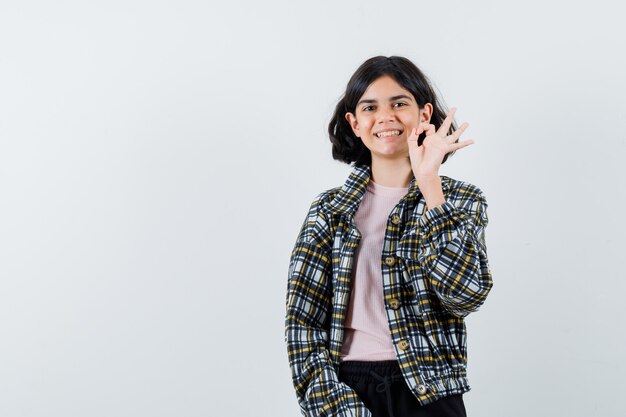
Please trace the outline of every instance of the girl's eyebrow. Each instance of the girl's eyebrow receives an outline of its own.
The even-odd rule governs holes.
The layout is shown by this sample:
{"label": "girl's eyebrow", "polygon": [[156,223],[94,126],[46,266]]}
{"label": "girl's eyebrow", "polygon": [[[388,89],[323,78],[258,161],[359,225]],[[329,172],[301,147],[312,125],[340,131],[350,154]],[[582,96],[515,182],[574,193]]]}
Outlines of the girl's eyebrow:
{"label": "girl's eyebrow", "polygon": [[[404,98],[409,100],[412,99],[408,96],[403,94],[399,95],[397,95],[390,98],[389,101],[393,101]],[[359,101],[357,104],[357,106],[361,104],[370,103],[377,103],[377,100],[371,99],[366,99]]]}

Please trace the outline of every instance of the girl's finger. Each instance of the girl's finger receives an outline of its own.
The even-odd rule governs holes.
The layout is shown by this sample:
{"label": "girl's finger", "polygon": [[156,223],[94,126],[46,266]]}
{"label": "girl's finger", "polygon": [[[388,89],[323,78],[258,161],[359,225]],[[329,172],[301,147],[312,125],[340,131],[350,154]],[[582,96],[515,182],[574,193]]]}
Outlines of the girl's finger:
{"label": "girl's finger", "polygon": [[471,140],[464,140],[466,141],[451,144],[453,148],[451,149],[454,151],[470,145],[475,143],[474,142],[474,141],[470,139]]}
{"label": "girl's finger", "polygon": [[446,137],[450,129],[450,127],[454,119],[454,115],[456,111],[456,107],[452,107],[449,111],[447,116],[444,120],[440,127],[440,128],[437,133],[441,134],[441,136]]}
{"label": "girl's finger", "polygon": [[427,122],[421,122],[419,126],[425,131],[427,136],[432,134],[435,133],[436,130],[434,125]]}
{"label": "girl's finger", "polygon": [[470,124],[466,122],[464,122],[460,127],[455,130],[452,134],[447,137],[448,141],[448,143],[452,143],[456,142],[456,141],[467,128]]}

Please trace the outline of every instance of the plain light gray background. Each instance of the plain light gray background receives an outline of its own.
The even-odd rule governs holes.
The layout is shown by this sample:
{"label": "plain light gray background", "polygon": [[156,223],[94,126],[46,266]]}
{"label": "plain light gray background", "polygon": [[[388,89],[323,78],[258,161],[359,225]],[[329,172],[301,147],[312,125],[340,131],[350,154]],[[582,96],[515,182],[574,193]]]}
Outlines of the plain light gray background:
{"label": "plain light gray background", "polygon": [[309,204],[317,193],[343,183],[350,167],[332,160],[326,132],[327,121],[351,74],[365,59],[378,54],[408,56],[429,76],[448,106],[457,106],[457,123],[471,123],[461,139],[474,139],[475,145],[459,150],[439,173],[477,184],[487,195],[490,221],[486,237],[495,287],[481,310],[467,317],[470,390],[464,397],[470,417],[528,416],[623,417],[626,330],[623,321],[624,278],[624,220],[625,82],[623,11],[609,1],[441,2],[287,2],[125,1],[3,1],[0,5],[0,336],[0,416],[300,416],[290,377],[283,331],[288,258]]}

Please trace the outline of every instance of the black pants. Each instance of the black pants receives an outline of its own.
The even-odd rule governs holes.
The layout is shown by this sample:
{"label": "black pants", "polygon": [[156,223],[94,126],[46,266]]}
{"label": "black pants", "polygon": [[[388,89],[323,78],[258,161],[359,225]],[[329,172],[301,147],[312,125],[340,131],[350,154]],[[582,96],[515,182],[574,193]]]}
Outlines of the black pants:
{"label": "black pants", "polygon": [[340,363],[338,376],[340,381],[345,383],[353,389],[375,417],[467,417],[462,394],[450,395],[424,406],[420,405],[404,380],[398,362],[394,360],[388,361],[344,361]]}

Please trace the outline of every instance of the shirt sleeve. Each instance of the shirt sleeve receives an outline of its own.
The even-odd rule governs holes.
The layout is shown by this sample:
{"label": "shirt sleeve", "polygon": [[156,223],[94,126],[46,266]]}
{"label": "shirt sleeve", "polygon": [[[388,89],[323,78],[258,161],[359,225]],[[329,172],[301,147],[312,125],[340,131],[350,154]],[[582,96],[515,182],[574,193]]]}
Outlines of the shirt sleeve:
{"label": "shirt sleeve", "polygon": [[332,239],[323,216],[318,213],[318,204],[317,199],[312,205],[299,234],[290,258],[286,302],[285,335],[292,378],[300,408],[305,417],[323,416],[358,417],[371,417],[371,413],[365,406],[351,387],[339,381],[336,369],[330,358],[328,348],[329,344],[330,322],[332,311],[332,276],[331,267]]}
{"label": "shirt sleeve", "polygon": [[492,278],[488,262],[485,238],[485,229],[488,223],[487,202],[482,192],[477,189],[463,191],[465,197],[456,204],[452,200],[428,210],[416,221],[417,227],[411,233],[417,250],[411,254],[420,264],[422,271],[429,280],[434,291],[444,308],[454,315],[465,318],[469,313],[477,311],[484,302],[493,285]]}

